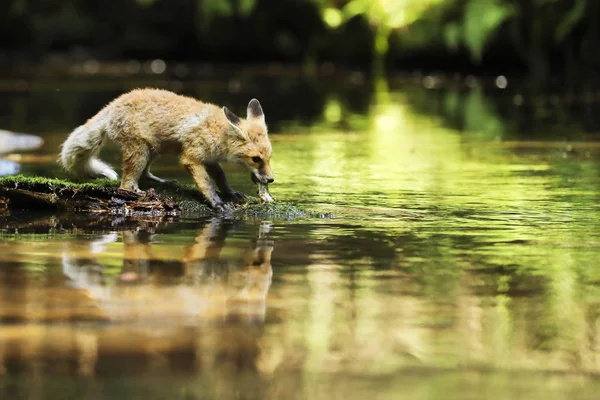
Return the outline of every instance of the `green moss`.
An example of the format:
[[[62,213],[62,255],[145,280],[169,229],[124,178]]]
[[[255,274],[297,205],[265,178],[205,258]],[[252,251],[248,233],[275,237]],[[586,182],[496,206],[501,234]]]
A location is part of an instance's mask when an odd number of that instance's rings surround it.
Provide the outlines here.
[[[85,182],[75,182],[62,179],[33,176],[15,175],[11,176],[0,177],[0,186],[5,187],[26,188],[30,190],[37,189],[43,192],[53,191],[58,188],[85,189],[100,189],[117,188],[119,184],[118,181],[116,181],[105,179],[101,179]]]
[[[258,218],[288,219],[311,218],[334,218],[333,214],[329,213],[321,212],[317,210],[308,209],[287,203],[276,202],[263,204],[257,199],[253,199],[245,204],[239,206],[234,210],[234,215],[239,217]]]
[[[111,198],[120,182],[106,179],[100,179],[84,182],[75,182],[62,179],[17,175],[0,178],[0,194],[8,192],[12,189],[18,189],[60,197],[63,204],[69,204],[70,193],[83,193],[104,198]],[[249,195],[243,203],[235,205],[231,213],[227,213],[227,217],[240,218],[260,218],[283,219],[314,218],[332,218],[331,214],[308,209],[291,204],[279,202],[271,203],[261,203],[259,198]],[[161,184],[152,184],[156,194],[164,198],[166,197],[178,204],[182,215],[189,216],[209,216],[215,213],[194,185],[177,183],[172,181]]]

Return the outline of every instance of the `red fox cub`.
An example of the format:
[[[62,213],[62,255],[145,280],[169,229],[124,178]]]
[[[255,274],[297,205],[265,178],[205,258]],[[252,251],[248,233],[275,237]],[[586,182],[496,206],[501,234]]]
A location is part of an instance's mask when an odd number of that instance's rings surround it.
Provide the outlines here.
[[[272,149],[262,108],[257,99],[252,99],[247,106],[247,115],[245,119],[239,118],[226,107],[221,107],[160,89],[136,89],[117,98],[72,132],[62,146],[60,162],[66,170],[82,177],[104,177],[117,180],[119,176],[111,167],[96,157],[108,137],[121,147],[122,157],[122,176],[120,188],[127,190],[139,192],[138,181],[142,175],[159,182],[165,182],[150,172],[150,164],[160,153],[179,152],[181,163],[192,176],[199,190],[215,209],[224,210],[223,200],[242,199],[244,194],[232,190],[219,163],[223,161],[235,162],[243,165],[252,172],[252,180],[261,188],[274,181],[270,163]],[[211,177],[223,197],[222,201],[211,182]]]

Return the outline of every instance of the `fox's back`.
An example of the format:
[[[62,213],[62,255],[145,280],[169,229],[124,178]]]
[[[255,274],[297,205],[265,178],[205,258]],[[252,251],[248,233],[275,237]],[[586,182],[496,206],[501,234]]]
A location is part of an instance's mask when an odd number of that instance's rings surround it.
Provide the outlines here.
[[[121,133],[126,134],[134,133],[149,141],[165,139],[175,139],[182,134],[190,120],[197,120],[198,115],[206,116],[211,114],[216,120],[219,108],[212,104],[203,102],[196,99],[160,89],[137,89],[120,96],[107,105],[106,111],[111,131],[117,134]]]

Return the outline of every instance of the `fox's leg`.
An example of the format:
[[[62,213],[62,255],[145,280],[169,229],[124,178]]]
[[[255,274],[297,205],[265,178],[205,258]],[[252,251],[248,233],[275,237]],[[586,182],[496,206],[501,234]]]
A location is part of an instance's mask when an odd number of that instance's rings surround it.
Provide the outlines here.
[[[213,208],[224,210],[225,206],[215,189],[210,180],[210,177],[206,169],[202,163],[198,163],[187,157],[182,157],[181,163],[188,171],[192,176],[199,190],[210,203]]]
[[[209,175],[216,184],[222,196],[226,199],[230,199],[235,201],[239,201],[244,199],[245,197],[243,193],[232,190],[228,183],[224,172],[218,163],[204,163],[204,167]]]
[[[150,159],[150,151],[147,145],[143,143],[136,144],[129,142],[123,150],[123,159],[121,189],[142,193],[138,185],[139,180]]]
[[[154,181],[161,183],[167,182],[165,181],[167,180],[158,177],[154,175],[150,172],[150,167],[152,163],[158,156],[156,153],[151,153],[147,164],[142,174],[147,178]]]

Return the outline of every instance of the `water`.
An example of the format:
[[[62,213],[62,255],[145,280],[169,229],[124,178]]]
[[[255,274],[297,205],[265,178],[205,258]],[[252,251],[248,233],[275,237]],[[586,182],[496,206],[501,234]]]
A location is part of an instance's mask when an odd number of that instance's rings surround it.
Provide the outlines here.
[[[275,199],[335,212],[335,219],[309,220],[126,219],[66,214],[13,213],[0,218],[0,397],[15,399],[169,399],[256,398],[507,399],[593,399],[599,389],[600,271],[600,150],[586,106],[545,105],[552,111],[531,118],[526,105],[510,105],[515,93],[424,89],[400,83],[387,89],[365,83],[303,82],[270,80],[242,84],[239,93],[226,95],[227,84],[185,84],[180,91],[233,107],[240,115],[251,95],[260,98],[271,128],[276,182],[270,189]],[[43,147],[21,159],[23,173],[63,176],[54,163],[57,148],[67,133],[132,82],[65,89],[65,82],[52,82],[25,90],[3,92],[3,128],[44,136]],[[164,158],[153,169],[157,175],[190,180],[172,159]],[[254,191],[246,173],[230,165],[226,169],[234,186],[250,194]],[[103,158],[117,160],[109,148]]]

